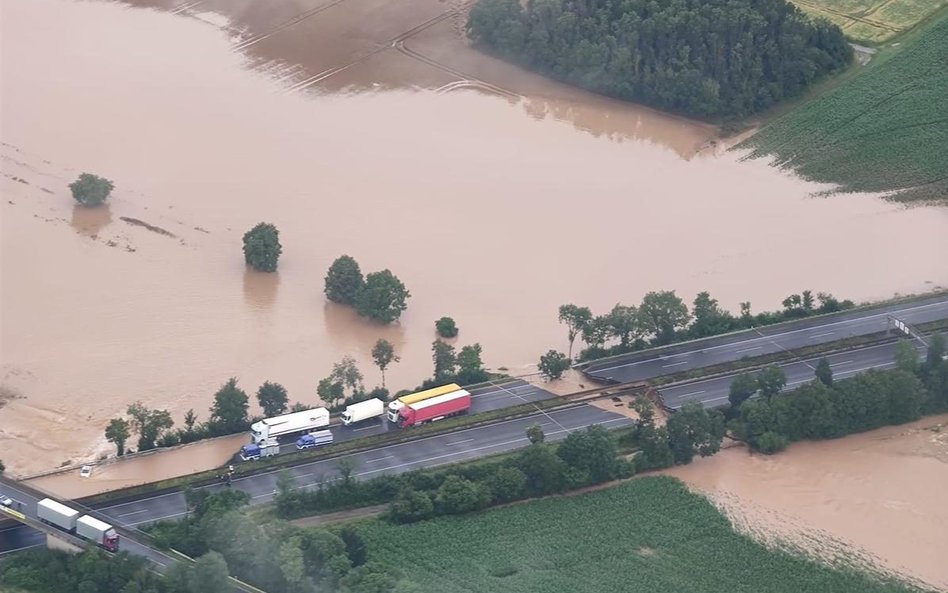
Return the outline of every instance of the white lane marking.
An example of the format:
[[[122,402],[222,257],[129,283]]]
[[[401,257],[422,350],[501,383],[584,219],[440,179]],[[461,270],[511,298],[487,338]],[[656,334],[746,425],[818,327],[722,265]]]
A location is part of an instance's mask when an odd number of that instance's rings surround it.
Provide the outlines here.
[[[889,362],[880,364],[872,365],[856,369],[851,369],[840,371],[836,376],[840,375],[856,373],[877,368],[884,368],[894,366],[897,364],[893,361],[894,362]]]
[[[124,517],[142,513],[148,511],[148,509],[144,509],[136,511],[119,515],[117,516],[120,517]]]
[[[11,553],[41,546],[45,546],[45,541],[40,543],[13,549],[0,552],[0,556]]]
[[[187,511],[183,511],[155,518],[145,519],[141,521],[126,524],[128,525],[136,526],[145,523],[155,522],[174,517],[182,516],[187,514]]]
[[[752,343],[763,340],[771,340],[788,335],[841,325],[852,324],[858,326],[864,322],[892,315],[903,315],[908,312],[935,307],[945,306],[945,302],[937,302],[918,306],[845,320],[823,324],[816,327],[812,327],[766,335],[737,342],[703,348],[699,347],[684,354],[691,353],[699,350],[703,352],[736,346],[745,343]],[[661,360],[662,356],[649,359],[598,369],[591,371],[598,373],[640,364],[653,363],[657,360]]]
[[[490,444],[468,449],[460,452],[453,452],[395,465],[376,469],[369,470],[353,475],[361,476],[418,464],[422,464],[430,461],[467,454],[485,449],[508,445],[530,440],[525,436],[516,439]],[[592,424],[602,425],[622,421],[630,421],[630,419],[625,417],[620,417]],[[570,431],[564,429],[550,432],[549,435],[557,434]]]
[[[701,394],[706,392],[706,390],[700,390],[702,391],[697,391],[684,394],[679,397],[686,397]]]
[[[372,429],[380,426],[382,425],[369,425],[371,426],[367,426],[359,428],[353,429],[353,432],[359,431]]]
[[[689,361],[682,361],[680,362],[673,363],[671,364],[663,365],[662,369],[663,368],[665,368],[672,367],[684,364],[688,364]]]
[[[755,347],[747,348],[735,351],[737,352],[735,353],[740,353],[747,352],[760,349],[764,347],[762,346],[757,346]]]
[[[472,438],[469,438],[471,439],[466,439],[459,441],[455,441],[447,443],[451,445],[456,445],[474,441],[476,439]]]
[[[836,332],[831,331],[830,332],[826,332],[818,334],[814,334],[807,337],[811,338],[818,338],[832,335]]]
[[[831,363],[831,367],[839,366],[841,365],[850,364],[854,362],[854,360],[846,360],[848,361],[843,361],[836,363]]]
[[[387,459],[391,459],[394,455],[387,455],[382,457],[366,460],[366,463],[373,463]]]

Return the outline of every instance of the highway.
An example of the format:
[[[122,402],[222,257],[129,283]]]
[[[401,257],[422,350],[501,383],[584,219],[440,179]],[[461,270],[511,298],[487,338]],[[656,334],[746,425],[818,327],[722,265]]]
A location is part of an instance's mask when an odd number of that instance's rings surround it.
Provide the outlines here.
[[[385,473],[398,473],[468,460],[521,448],[528,443],[525,434],[526,427],[540,423],[550,441],[561,440],[571,431],[595,424],[616,428],[632,424],[630,418],[586,404],[577,404],[567,408],[454,432],[344,456],[355,463],[353,476],[358,479],[369,479]],[[186,506],[182,492],[173,492],[125,503],[96,508],[97,513],[114,524],[133,529],[140,525],[163,519],[178,519],[186,513]],[[274,495],[279,469],[260,474],[236,479],[231,487],[246,491],[251,495],[253,504],[269,503]],[[340,458],[298,465],[289,470],[296,480],[297,487],[310,487],[335,478],[337,474],[336,467]],[[0,533],[0,555],[41,543],[30,528],[16,527]],[[19,491],[8,495],[25,505],[34,516],[36,498]],[[215,483],[205,488],[213,491],[228,487]],[[122,548],[138,554],[139,548],[130,548],[123,539]]]
[[[700,380],[666,388],[658,388],[666,407],[673,409],[678,409],[687,402],[696,401],[708,407],[718,407],[727,405],[730,385],[737,373],[715,378]],[[830,364],[835,379],[842,379],[872,369],[885,369],[894,367],[895,342],[843,352],[826,357]],[[815,378],[814,372],[817,363],[821,357],[816,357],[778,365],[784,372],[787,378],[786,390],[790,390]],[[920,355],[924,355],[924,348],[914,340]]]
[[[863,311],[852,311],[828,318],[813,318],[772,326],[763,327],[699,341],[687,342],[666,348],[659,354],[652,352],[634,353],[611,360],[589,364],[583,372],[592,379],[608,383],[621,383],[643,380],[670,374],[758,356],[827,343],[842,339],[885,331],[888,327],[887,315],[893,315],[912,325],[948,318],[948,295],[939,295],[909,303],[890,305]]]

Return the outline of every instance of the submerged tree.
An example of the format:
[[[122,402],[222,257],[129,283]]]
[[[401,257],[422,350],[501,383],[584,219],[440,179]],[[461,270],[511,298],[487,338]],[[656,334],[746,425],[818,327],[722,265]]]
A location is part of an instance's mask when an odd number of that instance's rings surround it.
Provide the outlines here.
[[[124,419],[120,418],[116,418],[111,420],[105,431],[105,435],[108,441],[116,445],[118,456],[123,456],[125,451],[125,445],[127,440],[130,436],[129,423]]]
[[[356,310],[359,314],[384,324],[395,322],[407,308],[407,301],[411,295],[403,283],[389,270],[382,271],[368,274],[362,287],[358,292],[355,299]]]
[[[395,353],[394,346],[386,340],[380,338],[376,343],[371,352],[374,361],[376,365],[380,370],[382,375],[382,387],[385,388],[385,371],[391,363],[400,361],[400,359]]]
[[[69,185],[72,194],[75,200],[81,205],[92,207],[100,205],[109,197],[110,193],[114,188],[114,184],[109,180],[99,176],[87,173],[82,173],[76,181]]]
[[[364,284],[364,279],[358,263],[351,256],[343,255],[335,260],[328,270],[325,280],[324,292],[329,300],[342,304],[351,305],[355,304],[357,294]]]
[[[273,224],[261,222],[243,235],[243,249],[246,263],[257,271],[272,272],[276,271],[279,258],[282,252],[282,247],[279,240],[279,232]]]

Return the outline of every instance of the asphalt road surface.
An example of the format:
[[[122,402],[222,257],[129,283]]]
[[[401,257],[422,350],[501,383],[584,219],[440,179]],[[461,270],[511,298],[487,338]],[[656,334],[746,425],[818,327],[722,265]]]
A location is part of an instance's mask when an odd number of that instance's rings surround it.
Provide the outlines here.
[[[739,372],[725,376],[692,382],[659,390],[667,407],[677,409],[689,401],[697,401],[708,407],[719,407],[727,404],[730,385]],[[839,353],[826,357],[830,364],[835,379],[842,379],[872,369],[885,369],[894,367],[895,342]],[[814,372],[817,363],[821,357],[812,358],[778,365],[786,373],[787,383],[785,390],[792,389],[815,378]],[[923,347],[914,341],[921,356],[925,352]]]
[[[733,361],[821,344],[852,337],[884,331],[888,328],[887,316],[892,315],[909,324],[918,324],[948,318],[948,296],[939,296],[907,304],[886,306],[870,310],[844,313],[831,319],[806,319],[791,323],[765,327],[696,342],[685,343],[665,349],[660,356],[653,353],[635,353],[616,359],[588,366],[584,372],[592,379],[603,382],[625,383]]]
[[[560,440],[573,430],[596,424],[612,428],[630,425],[631,419],[587,404],[578,404],[568,408],[458,431],[344,456],[355,461],[353,476],[359,479],[369,479],[385,473],[398,473],[473,459],[516,449],[526,445],[525,428],[537,423],[541,425],[550,441]],[[130,528],[163,519],[178,519],[187,512],[182,492],[174,492],[131,502],[97,508],[98,513],[114,524]],[[289,470],[296,480],[297,487],[310,487],[337,478],[338,458],[295,466]],[[275,492],[277,476],[281,470],[274,470],[266,473],[235,479],[231,487],[246,491],[251,495],[253,505],[271,501]],[[41,543],[30,528],[16,527],[0,533],[0,555]],[[35,516],[35,500],[20,492],[8,492],[13,499],[31,505],[29,512]],[[137,554],[138,549],[130,547],[123,541],[122,548]],[[216,484],[206,487],[212,491],[228,487]]]
[[[489,385],[469,390],[472,395],[472,406],[469,413],[476,414],[532,402],[536,402],[555,397],[554,394],[521,380],[514,380]],[[383,416],[382,418],[369,420],[350,426],[334,425],[330,427],[335,442],[342,442],[388,432],[401,430],[390,422]],[[296,452],[296,436],[280,438],[280,454],[284,454]],[[239,459],[235,458],[234,462],[239,463]]]

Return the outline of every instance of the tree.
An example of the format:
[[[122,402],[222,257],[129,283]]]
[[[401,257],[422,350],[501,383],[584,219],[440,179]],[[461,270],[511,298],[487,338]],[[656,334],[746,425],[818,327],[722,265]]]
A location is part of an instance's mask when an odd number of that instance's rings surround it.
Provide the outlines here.
[[[319,397],[331,407],[335,406],[337,401],[344,398],[344,387],[342,383],[334,380],[332,377],[321,379],[317,387],[317,393]]]
[[[929,340],[929,344],[926,355],[926,364],[929,369],[937,369],[946,359],[946,344],[945,335],[941,333],[934,333]]]
[[[380,338],[376,343],[371,352],[374,361],[376,365],[380,370],[382,375],[382,386],[385,387],[385,370],[393,362],[397,363],[401,360],[395,353],[393,344],[384,339]]]
[[[355,360],[352,356],[346,355],[339,363],[335,363],[330,376],[333,382],[341,384],[345,388],[351,389],[350,395],[354,396],[364,390],[363,383],[363,376],[359,370]]]
[[[286,411],[288,402],[288,396],[287,391],[283,386],[278,383],[266,381],[258,390],[256,395],[258,402],[264,413],[267,418],[278,416]]]
[[[580,334],[592,318],[592,313],[588,307],[581,307],[571,304],[567,304],[559,307],[558,319],[560,323],[566,324],[568,330],[569,350],[568,354],[569,360],[572,360],[572,349],[576,336]]]
[[[754,395],[758,389],[758,382],[756,377],[750,373],[742,373],[733,379],[730,385],[728,399],[730,404],[733,409],[739,408],[742,403]]]
[[[430,518],[434,513],[434,505],[430,497],[425,493],[410,488],[406,488],[400,492],[390,505],[389,513],[394,521],[398,523],[410,523]]]
[[[480,382],[487,379],[488,375],[484,369],[484,364],[481,358],[482,348],[478,342],[474,344],[462,347],[457,356],[458,374],[458,380],[465,384],[471,384]]]
[[[390,271],[386,269],[380,272],[371,273],[366,276],[364,285],[357,293],[355,303],[356,310],[359,314],[384,324],[389,324],[398,319],[403,311],[407,309],[407,300],[411,295],[402,282]]]
[[[342,255],[335,260],[328,270],[325,280],[324,292],[329,300],[342,304],[349,305],[355,305],[357,295],[365,282],[359,266],[355,259],[347,255]]]
[[[132,417],[136,429],[139,435],[138,451],[153,449],[162,432],[173,426],[173,421],[169,413],[165,410],[149,410],[140,401],[130,405],[127,410],[128,415]]]
[[[540,357],[538,368],[541,374],[548,380],[555,380],[560,378],[567,369],[571,367],[570,358],[563,354],[554,350],[550,350],[545,354]]]
[[[671,343],[675,339],[677,330],[684,328],[690,320],[687,306],[673,291],[647,292],[638,310],[641,326],[645,332],[653,335],[656,344],[661,345]]]
[[[237,379],[232,377],[214,394],[214,402],[210,410],[211,416],[210,421],[220,434],[228,434],[244,430],[247,424],[247,414],[249,406],[249,398],[243,390],[237,387]]]
[[[503,503],[519,499],[523,496],[526,486],[527,479],[524,473],[517,468],[509,467],[502,467],[495,471],[488,480],[488,484],[493,494],[495,501]]]
[[[434,365],[434,379],[436,382],[445,380],[452,377],[456,374],[457,360],[454,347],[440,340],[435,340],[432,344],[433,359]]]
[[[226,562],[221,554],[211,551],[196,560],[189,580],[191,593],[227,593],[234,588],[229,579],[229,570]]]
[[[716,299],[711,298],[709,293],[705,291],[698,294],[693,303],[693,311],[694,320],[689,330],[692,337],[698,338],[721,334],[731,330],[734,320],[730,313],[721,309]]]
[[[339,536],[345,544],[346,549],[346,553],[353,567],[357,567],[366,563],[367,559],[367,550],[365,541],[358,531],[351,526],[345,525],[339,533]]]
[[[782,435],[773,431],[768,431],[763,433],[756,439],[755,448],[762,453],[767,454],[773,454],[785,449],[788,444],[788,440]]]
[[[536,444],[528,447],[522,451],[518,457],[516,464],[526,477],[529,490],[536,495],[547,494],[559,491],[563,488],[566,465],[546,444]]]
[[[582,329],[582,339],[592,348],[601,350],[611,334],[611,328],[608,316],[596,316],[587,323]]]
[[[900,339],[896,346],[895,355],[896,368],[905,372],[914,374],[918,371],[919,365],[919,353],[908,339]]]
[[[0,474],[3,474],[5,471],[5,465],[1,460],[0,462]]]
[[[476,484],[456,474],[452,474],[447,477],[438,489],[435,498],[435,503],[440,512],[447,514],[458,514],[468,512],[477,508],[480,498],[478,488]]]
[[[277,553],[278,563],[283,576],[287,582],[299,588],[307,579],[306,568],[303,552],[301,548],[301,539],[298,537],[290,537],[281,544]]]
[[[599,483],[615,477],[617,467],[616,446],[604,427],[597,425],[592,425],[583,430],[572,431],[567,437],[557,448],[557,455],[571,467],[579,471],[594,483]]]
[[[450,317],[445,316],[439,319],[435,322],[436,330],[439,336],[443,338],[453,338],[457,336],[459,331],[454,320]]]
[[[526,429],[526,435],[531,444],[539,444],[544,442],[545,438],[545,434],[540,424],[536,423]]]
[[[246,264],[259,271],[268,272],[276,271],[279,258],[282,252],[282,247],[279,241],[279,232],[274,224],[261,222],[255,226],[243,236],[243,248]]]
[[[632,306],[625,306],[617,303],[607,316],[607,319],[611,336],[619,340],[621,349],[628,349],[635,340],[641,337],[642,334],[639,322],[638,311],[636,307]]]
[[[815,371],[816,378],[824,385],[831,388],[833,384],[833,373],[829,361],[824,357],[818,361]]]
[[[770,365],[762,370],[760,374],[757,376],[758,388],[762,396],[769,399],[780,392],[786,385],[787,380],[784,371],[779,367],[775,365]]]
[[[77,180],[69,185],[73,197],[82,206],[92,207],[100,205],[109,197],[110,193],[114,188],[113,182],[97,175],[86,173],[82,173]]]
[[[669,418],[667,423],[668,441],[676,463],[683,464],[690,463],[696,453],[704,457],[712,455],[719,451],[725,432],[724,417],[716,410],[709,411],[697,402],[688,402],[676,413]]]
[[[117,455],[120,456],[124,455],[125,449],[125,443],[130,436],[129,423],[124,419],[120,418],[116,418],[111,420],[105,431],[105,435],[108,441],[114,443],[117,448]]]
[[[196,416],[193,409],[189,409],[186,413],[183,420],[185,428],[186,433],[192,433],[195,424],[197,420]]]

